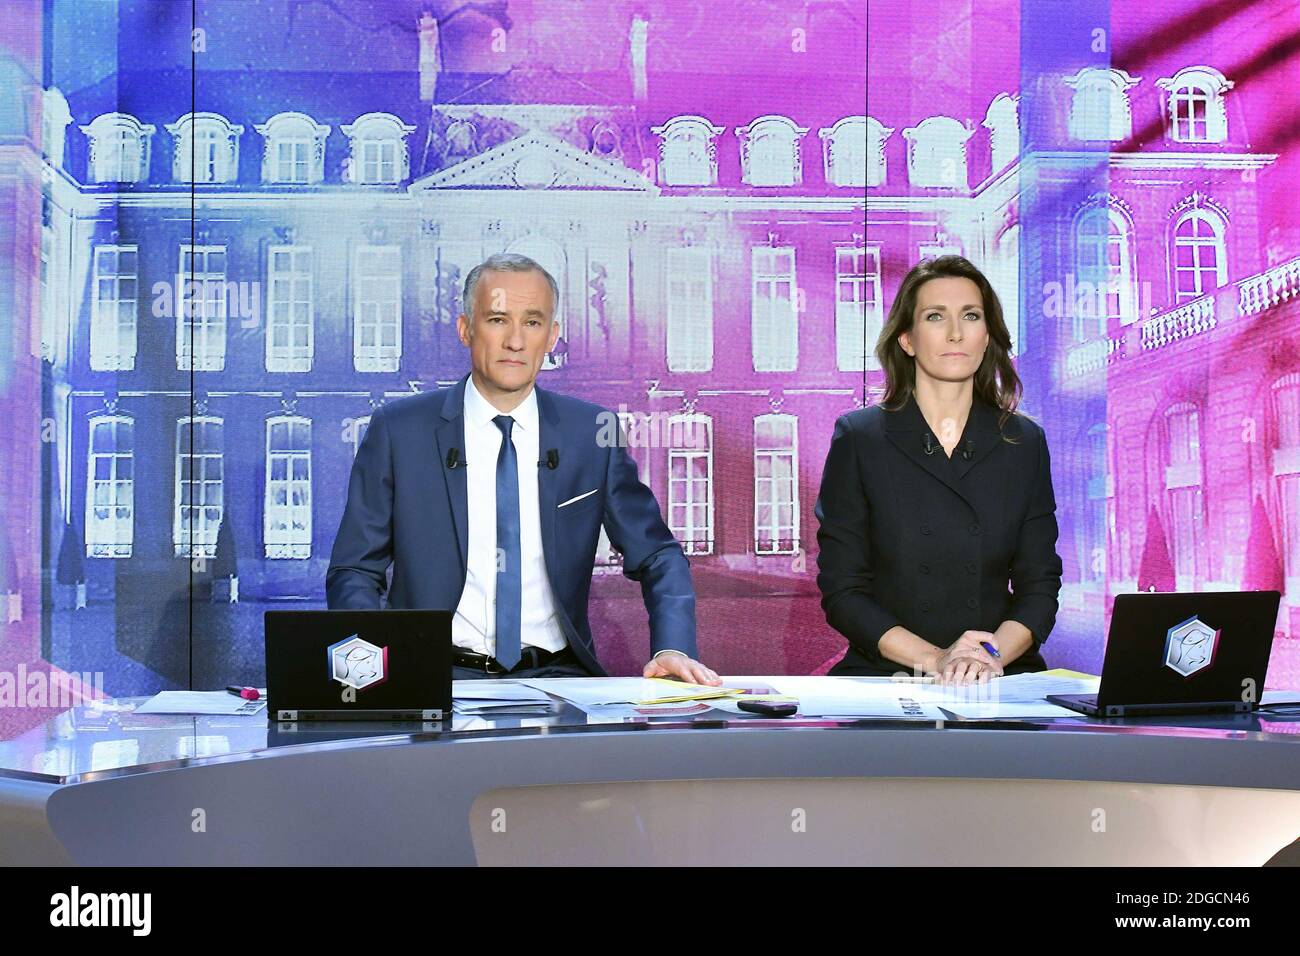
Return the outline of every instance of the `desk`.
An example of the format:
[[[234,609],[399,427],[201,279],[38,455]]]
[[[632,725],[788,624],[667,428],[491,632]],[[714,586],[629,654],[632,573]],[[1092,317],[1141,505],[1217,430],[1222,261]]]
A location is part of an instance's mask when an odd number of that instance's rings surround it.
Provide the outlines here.
[[[75,708],[13,740],[0,742],[0,864],[39,863],[205,865],[268,864],[981,864],[1260,865],[1300,836],[1300,718],[1206,717],[1097,721],[1081,718],[1013,721],[779,720],[723,714],[705,719],[658,717],[631,723],[590,723],[584,713],[557,701],[548,717],[451,718],[447,723],[268,726],[267,717],[179,717],[135,715],[136,698],[111,702],[106,710]]]

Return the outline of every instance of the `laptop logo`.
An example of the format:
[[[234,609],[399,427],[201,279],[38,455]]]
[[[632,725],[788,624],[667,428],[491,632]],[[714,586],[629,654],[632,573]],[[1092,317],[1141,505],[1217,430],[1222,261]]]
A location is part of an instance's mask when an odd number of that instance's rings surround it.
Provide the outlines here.
[[[332,680],[358,691],[385,682],[388,676],[388,648],[378,646],[353,635],[328,647],[327,652]]]
[[[1188,677],[1212,665],[1221,630],[1212,628],[1194,615],[1185,621],[1170,628],[1167,633],[1163,664],[1184,677]]]

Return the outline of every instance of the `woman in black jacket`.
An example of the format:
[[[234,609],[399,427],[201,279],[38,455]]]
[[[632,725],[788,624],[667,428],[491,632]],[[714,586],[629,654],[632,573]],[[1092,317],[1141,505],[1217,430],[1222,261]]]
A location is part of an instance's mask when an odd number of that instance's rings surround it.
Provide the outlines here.
[[[1016,410],[1022,386],[1009,358],[1010,341],[997,296],[983,274],[962,256],[944,256],[918,264],[904,279],[875,349],[888,381],[882,402],[844,415],[836,423],[817,502],[819,587],[828,622],[850,642],[845,656],[829,673],[836,675],[936,674],[944,682],[984,681],[994,676],[1046,668],[1039,649],[1054,626],[1062,574],[1048,447],[1042,427]]]

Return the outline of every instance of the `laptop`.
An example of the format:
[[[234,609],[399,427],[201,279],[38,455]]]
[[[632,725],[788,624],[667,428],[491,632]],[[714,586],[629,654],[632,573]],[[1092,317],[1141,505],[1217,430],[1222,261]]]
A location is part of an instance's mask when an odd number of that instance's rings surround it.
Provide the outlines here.
[[[452,715],[451,610],[283,610],[264,612],[268,713],[273,721],[290,722],[312,720],[441,720]]]
[[[1280,601],[1280,591],[1265,591],[1120,594],[1116,596],[1098,693],[1094,695],[1047,695],[1048,701],[1090,716],[1116,717],[1253,711],[1262,695]]]

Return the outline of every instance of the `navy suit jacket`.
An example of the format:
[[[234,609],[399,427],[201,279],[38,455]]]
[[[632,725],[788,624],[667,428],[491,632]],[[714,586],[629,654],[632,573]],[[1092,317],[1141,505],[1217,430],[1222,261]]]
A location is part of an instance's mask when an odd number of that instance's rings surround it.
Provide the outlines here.
[[[1039,649],[1055,625],[1062,572],[1049,451],[1043,428],[1027,417],[1013,413],[999,431],[1001,411],[976,397],[964,433],[950,459],[936,439],[928,456],[924,449],[929,427],[913,396],[897,412],[875,405],[843,415],[836,423],[815,511],[819,523],[818,582],[828,623],[849,641],[847,653],[831,674],[892,674],[903,668],[879,654],[879,637],[898,624],[939,647],[948,647],[967,629],[994,631],[1004,620],[1017,620],[1030,630],[1034,642],[1024,655],[1005,666],[1008,674],[1046,668]]]
[[[386,603],[391,609],[456,609],[467,577],[467,467],[448,468],[448,456],[453,447],[464,458],[463,401],[468,375],[451,387],[398,400],[375,411],[354,460],[345,506],[326,577],[327,602],[331,609],[379,609],[390,563],[393,576]],[[588,620],[587,603],[601,523],[613,545],[623,556],[624,575],[639,582],[649,616],[652,653],[671,648],[696,657],[695,596],[687,558],[664,522],[654,494],[641,483],[614,414],[594,404],[536,388],[539,417],[539,504],[544,560],[566,638],[580,661],[592,674],[601,675]],[[551,469],[544,463],[551,448],[558,452],[558,467]],[[563,507],[558,504],[594,489],[596,493]]]

